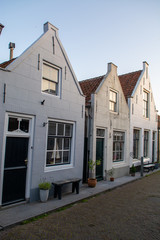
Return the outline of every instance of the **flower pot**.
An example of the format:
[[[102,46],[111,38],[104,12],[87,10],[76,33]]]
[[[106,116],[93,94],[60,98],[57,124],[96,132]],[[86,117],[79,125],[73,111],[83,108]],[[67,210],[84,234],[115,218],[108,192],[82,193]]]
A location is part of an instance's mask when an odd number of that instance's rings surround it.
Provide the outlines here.
[[[135,176],[135,175],[134,171],[132,174],[131,172],[131,176]]]
[[[88,178],[88,186],[91,187],[95,187],[97,183],[97,179],[93,178]]]
[[[114,181],[114,177],[110,177],[110,181]]]
[[[40,189],[40,201],[42,202],[46,202],[48,199],[49,193],[49,189],[46,190]]]

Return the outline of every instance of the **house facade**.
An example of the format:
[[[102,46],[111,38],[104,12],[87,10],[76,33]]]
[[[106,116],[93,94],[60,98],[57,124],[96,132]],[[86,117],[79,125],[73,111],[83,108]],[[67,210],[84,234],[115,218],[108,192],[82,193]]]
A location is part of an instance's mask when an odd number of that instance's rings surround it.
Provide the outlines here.
[[[138,167],[141,163],[141,157],[143,157],[144,163],[153,162],[157,161],[157,113],[154,100],[150,81],[149,72],[149,66],[147,62],[143,62],[143,70],[138,71],[126,74],[119,76],[120,81],[124,92],[125,97],[129,107],[130,123],[130,166],[133,164]]]
[[[115,169],[114,177],[120,177],[129,174],[129,169],[130,165],[129,160],[129,109],[123,93],[123,92],[117,73],[117,67],[112,63],[108,63],[108,71],[106,75],[86,80],[80,82],[80,85],[85,96],[86,96],[85,121],[85,144],[84,165],[83,180],[86,181],[88,176],[88,160],[92,159],[93,161],[100,160],[101,164],[95,167],[95,175],[98,180],[103,180],[101,179],[107,178],[107,171],[113,168]]]
[[[17,58],[6,62],[0,65],[0,117],[0,205],[5,205],[20,201],[33,201],[39,199],[39,193],[38,184],[43,181],[55,181],[73,177],[82,178],[83,164],[84,128],[84,117],[85,99],[68,58],[59,38],[57,28],[48,22],[44,26],[44,32],[40,38],[35,42],[21,55]]]

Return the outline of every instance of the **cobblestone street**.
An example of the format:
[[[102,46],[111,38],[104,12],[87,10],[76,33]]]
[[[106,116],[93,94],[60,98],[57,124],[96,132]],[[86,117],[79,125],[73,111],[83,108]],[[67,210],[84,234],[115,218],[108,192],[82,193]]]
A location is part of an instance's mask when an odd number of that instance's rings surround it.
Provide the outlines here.
[[[35,240],[100,240],[149,240],[160,239],[160,171],[151,175],[113,190],[104,193],[92,198],[84,200],[71,206],[69,208],[54,212],[43,218],[23,225],[18,225],[12,228],[0,231],[0,240],[9,239],[22,240],[26,239]]]

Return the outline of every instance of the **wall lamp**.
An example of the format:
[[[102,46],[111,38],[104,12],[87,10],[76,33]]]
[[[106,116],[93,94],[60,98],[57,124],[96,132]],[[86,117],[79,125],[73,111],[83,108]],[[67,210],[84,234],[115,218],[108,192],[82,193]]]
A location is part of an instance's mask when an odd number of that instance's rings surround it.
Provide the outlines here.
[[[41,100],[41,105],[44,105],[45,100],[43,100],[42,102]]]
[[[43,127],[45,127],[48,123],[49,122],[43,122]]]

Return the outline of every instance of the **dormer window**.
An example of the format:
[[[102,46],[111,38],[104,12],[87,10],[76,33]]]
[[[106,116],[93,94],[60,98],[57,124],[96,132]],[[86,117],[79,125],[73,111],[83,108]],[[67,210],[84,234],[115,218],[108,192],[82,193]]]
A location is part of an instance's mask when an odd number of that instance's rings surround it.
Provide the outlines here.
[[[116,92],[112,90],[110,90],[109,99],[109,110],[113,112],[117,112],[118,109],[117,104],[117,98],[118,100],[117,96],[117,92]]]
[[[49,93],[49,94],[58,95],[59,89],[59,83],[60,69],[51,64],[47,63],[43,63],[43,69],[42,86],[42,92]]]

